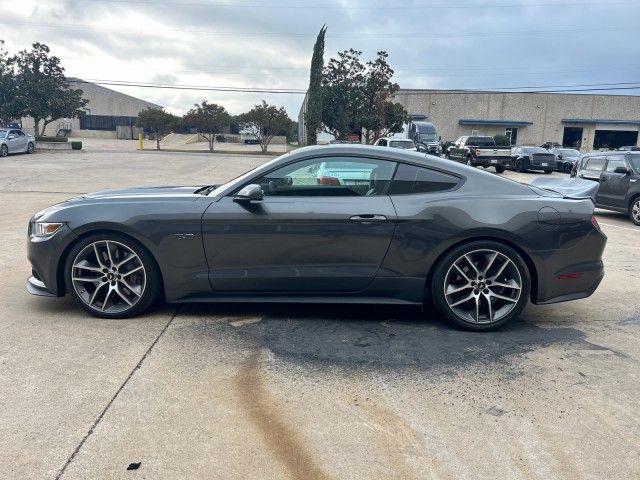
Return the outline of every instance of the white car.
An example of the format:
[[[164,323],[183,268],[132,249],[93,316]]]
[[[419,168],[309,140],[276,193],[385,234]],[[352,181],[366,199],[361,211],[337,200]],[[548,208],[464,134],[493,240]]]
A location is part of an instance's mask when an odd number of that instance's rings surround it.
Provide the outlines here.
[[[417,151],[414,141],[410,139],[395,138],[391,138],[387,137],[378,139],[374,144],[376,146],[381,146],[386,147]]]
[[[16,129],[0,129],[0,157],[5,157],[9,154],[18,153],[33,153],[35,146],[35,137],[25,134],[22,130]]]

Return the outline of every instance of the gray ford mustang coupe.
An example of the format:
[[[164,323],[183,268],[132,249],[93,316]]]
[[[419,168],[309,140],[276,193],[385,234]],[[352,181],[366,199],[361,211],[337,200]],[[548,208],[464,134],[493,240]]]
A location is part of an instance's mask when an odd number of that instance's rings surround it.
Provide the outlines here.
[[[100,317],[121,318],[141,313],[160,297],[169,302],[261,302],[368,303],[432,305],[453,324],[472,330],[491,330],[517,317],[528,301],[545,304],[589,297],[603,278],[602,254],[606,240],[593,215],[592,182],[553,185],[553,179],[547,179],[543,188],[518,183],[493,174],[421,153],[356,145],[334,145],[303,148],[275,159],[223,185],[134,188],[88,194],[57,204],[36,214],[29,223],[28,256],[33,268],[26,287],[33,294],[54,296],[73,295],[84,309]]]

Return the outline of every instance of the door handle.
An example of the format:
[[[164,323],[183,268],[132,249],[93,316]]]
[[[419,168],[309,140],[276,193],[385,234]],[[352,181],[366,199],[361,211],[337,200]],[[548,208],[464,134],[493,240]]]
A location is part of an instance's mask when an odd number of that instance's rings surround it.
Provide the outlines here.
[[[370,224],[376,222],[383,222],[387,220],[387,217],[383,215],[371,214],[365,214],[361,215],[354,215],[349,218],[350,221],[365,224]]]

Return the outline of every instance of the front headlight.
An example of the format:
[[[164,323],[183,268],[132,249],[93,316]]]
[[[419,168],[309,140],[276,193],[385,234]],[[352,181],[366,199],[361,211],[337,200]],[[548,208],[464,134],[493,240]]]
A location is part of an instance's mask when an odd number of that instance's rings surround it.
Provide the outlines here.
[[[31,235],[37,237],[49,237],[55,234],[63,225],[63,223],[37,222],[35,222],[31,231]]]

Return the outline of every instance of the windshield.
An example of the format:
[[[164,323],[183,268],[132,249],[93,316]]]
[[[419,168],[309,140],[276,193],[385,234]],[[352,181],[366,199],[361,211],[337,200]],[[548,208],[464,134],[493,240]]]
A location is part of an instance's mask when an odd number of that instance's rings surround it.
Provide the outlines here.
[[[267,168],[281,159],[287,155],[290,155],[290,152],[284,154],[256,167],[233,179],[219,186],[209,193],[210,196],[215,196],[219,193],[225,190],[229,185],[237,183],[235,182],[241,183],[244,179],[249,177],[255,172],[260,169]]]
[[[419,141],[422,142],[437,142],[436,133],[421,133],[423,134],[419,134]]]
[[[577,158],[580,154],[580,152],[574,149],[560,149],[559,152],[564,157]]]
[[[411,141],[402,141],[396,140],[394,141],[389,141],[389,147],[403,149],[410,149],[414,148],[414,143]]]
[[[0,129],[0,138],[5,138],[8,131],[9,130],[6,130]]]
[[[543,148],[539,147],[531,147],[527,148],[522,148],[523,152],[528,153],[541,153],[547,154],[551,153],[547,150]]]

